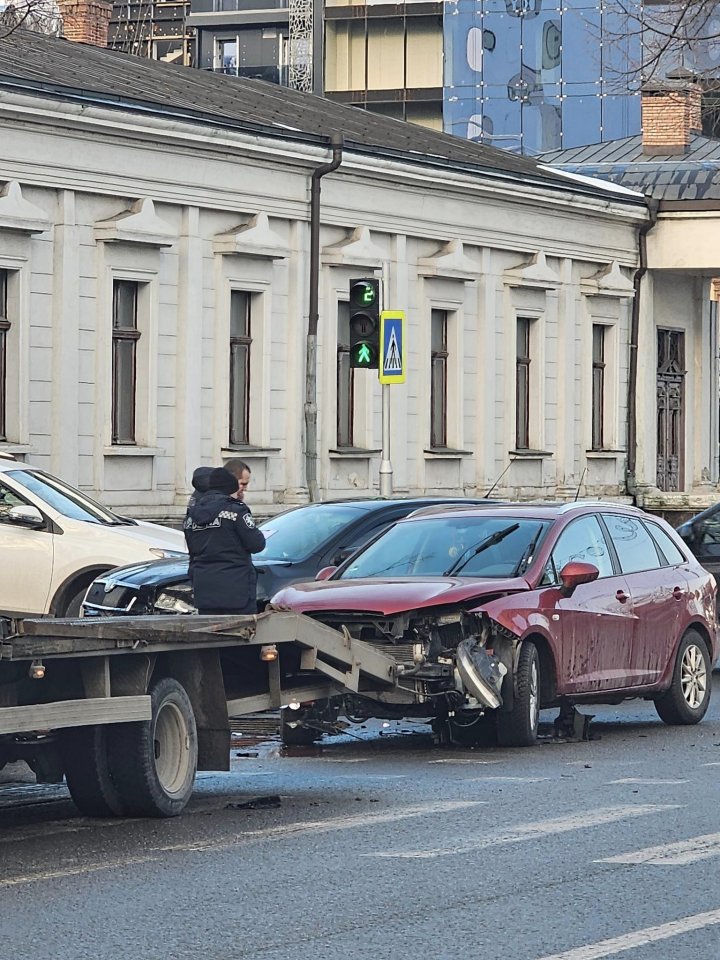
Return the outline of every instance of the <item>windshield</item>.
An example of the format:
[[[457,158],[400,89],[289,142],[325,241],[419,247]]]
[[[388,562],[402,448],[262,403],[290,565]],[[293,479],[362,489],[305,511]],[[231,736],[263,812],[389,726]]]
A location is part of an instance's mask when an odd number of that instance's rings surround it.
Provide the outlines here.
[[[263,551],[252,556],[254,563],[270,560],[300,561],[312,554],[343,529],[362,517],[363,513],[362,509],[348,504],[319,504],[310,507],[306,507],[284,513],[264,523],[261,528],[267,542]]]
[[[456,574],[465,577],[496,578],[518,576],[528,567],[549,525],[547,521],[484,516],[470,517],[459,516],[416,520],[397,524],[365,549],[340,575],[340,579],[383,577],[438,577]]]
[[[127,524],[131,521],[124,520],[64,482],[53,476],[40,471],[11,470],[3,474],[9,477],[27,490],[32,492],[60,514],[71,519],[107,525]]]

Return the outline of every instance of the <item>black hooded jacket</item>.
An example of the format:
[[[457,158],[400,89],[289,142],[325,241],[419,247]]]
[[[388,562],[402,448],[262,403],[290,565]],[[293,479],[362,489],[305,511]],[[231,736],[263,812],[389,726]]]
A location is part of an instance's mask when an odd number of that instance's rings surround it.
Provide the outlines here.
[[[241,610],[256,598],[256,575],[250,556],[265,547],[265,537],[255,525],[250,509],[244,502],[236,500],[218,490],[212,489],[199,496],[189,505],[184,527],[184,532],[190,556],[190,570],[196,607],[202,610]]]

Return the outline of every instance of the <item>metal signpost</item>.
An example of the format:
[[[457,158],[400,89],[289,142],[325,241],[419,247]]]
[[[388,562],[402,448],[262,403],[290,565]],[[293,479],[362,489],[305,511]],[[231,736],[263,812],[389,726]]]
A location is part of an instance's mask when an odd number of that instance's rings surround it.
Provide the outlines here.
[[[392,493],[392,467],[390,459],[390,399],[389,388],[391,384],[404,383],[406,379],[405,327],[406,320],[404,311],[381,311],[379,336],[380,354],[378,368],[378,375],[382,388],[382,455],[379,473],[379,487],[381,497],[390,497]]]

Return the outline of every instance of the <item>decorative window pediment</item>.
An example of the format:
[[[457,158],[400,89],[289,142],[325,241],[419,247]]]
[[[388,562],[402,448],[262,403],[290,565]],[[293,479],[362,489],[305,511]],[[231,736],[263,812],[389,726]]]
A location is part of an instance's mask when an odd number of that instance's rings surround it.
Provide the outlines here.
[[[617,261],[613,261],[592,276],[581,281],[581,288],[583,293],[588,296],[606,296],[618,298],[628,298],[634,295],[634,283],[624,275]]]
[[[464,245],[461,240],[456,239],[448,242],[441,249],[431,256],[418,258],[418,275],[426,277],[448,278],[463,281],[472,281],[480,275],[481,269],[474,261],[465,254]]]
[[[385,257],[383,250],[373,242],[368,228],[363,226],[355,228],[349,236],[335,244],[323,248],[322,255],[322,263],[329,265],[358,267],[372,270],[381,268]]]
[[[95,239],[99,241],[124,242],[158,247],[171,246],[175,239],[175,232],[171,226],[156,214],[153,199],[145,198],[136,202],[131,209],[107,220],[97,222],[94,226]]]
[[[529,260],[505,271],[504,276],[505,283],[511,286],[533,287],[539,289],[552,289],[560,285],[561,281],[559,276],[547,263],[545,252],[541,250]]]
[[[21,187],[18,181],[8,181],[0,194],[0,229],[10,229],[30,234],[41,233],[49,229],[51,225],[44,211],[23,197]]]
[[[261,211],[252,217],[247,223],[227,232],[216,235],[213,244],[214,253],[222,255],[235,254],[275,260],[288,258],[286,245],[282,238],[271,229],[267,213]]]

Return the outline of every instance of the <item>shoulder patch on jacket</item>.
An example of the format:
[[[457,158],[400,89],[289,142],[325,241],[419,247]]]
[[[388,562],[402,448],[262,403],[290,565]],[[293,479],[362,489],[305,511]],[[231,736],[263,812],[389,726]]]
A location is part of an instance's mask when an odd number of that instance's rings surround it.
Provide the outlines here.
[[[255,523],[252,516],[249,512],[243,515],[243,519],[247,527],[251,529],[255,529]]]

